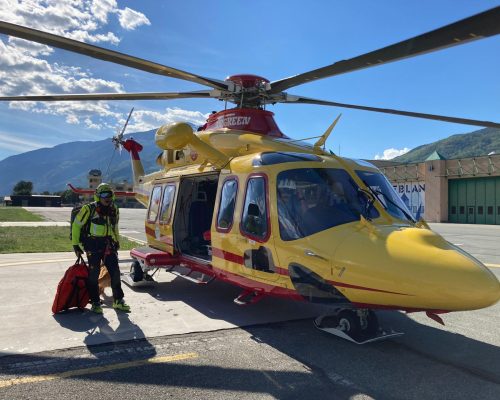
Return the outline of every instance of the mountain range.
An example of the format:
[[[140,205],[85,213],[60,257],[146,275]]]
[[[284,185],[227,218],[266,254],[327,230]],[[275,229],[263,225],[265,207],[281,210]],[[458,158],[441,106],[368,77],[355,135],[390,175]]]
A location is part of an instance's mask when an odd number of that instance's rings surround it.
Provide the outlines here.
[[[432,143],[419,146],[406,153],[391,160],[400,163],[413,163],[425,161],[425,159],[435,151],[441,154],[444,158],[449,159],[466,158],[487,155],[493,152],[500,155],[500,129],[494,128],[486,128],[469,133],[453,135],[449,137]]]
[[[88,172],[92,169],[98,169],[102,171],[104,180],[110,182],[121,182],[125,180],[132,181],[129,154],[125,151],[120,152],[115,150],[110,138],[98,141],[80,141],[61,144],[51,148],[44,148],[8,157],[0,162],[0,196],[10,195],[15,184],[21,180],[34,182],[33,193],[40,193],[45,191],[54,192],[67,189],[66,183],[71,183],[75,186],[87,187],[87,180]],[[402,163],[407,163],[424,161],[432,152],[437,151],[446,158],[463,158],[489,154],[493,152],[500,154],[500,129],[485,128],[471,133],[456,135],[428,144],[420,146],[403,155],[390,160]],[[146,172],[150,173],[158,169],[155,160],[160,151],[154,142],[154,136],[155,130],[141,132],[125,135],[126,138],[132,136],[145,147],[140,155]]]
[[[120,152],[116,150],[110,138],[99,141],[80,141],[65,143],[49,148],[43,148],[8,157],[0,162],[0,196],[10,195],[15,184],[21,180],[33,182],[33,193],[40,193],[46,191],[53,192],[67,190],[67,183],[71,183],[75,186],[82,187],[88,187],[88,172],[92,169],[100,169],[103,174],[103,180],[108,181],[121,182],[125,180],[131,181],[130,155],[124,150]],[[132,136],[145,147],[140,154],[146,172],[152,172],[158,168],[155,162],[156,156],[161,152],[154,142],[155,129],[147,132],[142,132],[125,135],[125,139]]]

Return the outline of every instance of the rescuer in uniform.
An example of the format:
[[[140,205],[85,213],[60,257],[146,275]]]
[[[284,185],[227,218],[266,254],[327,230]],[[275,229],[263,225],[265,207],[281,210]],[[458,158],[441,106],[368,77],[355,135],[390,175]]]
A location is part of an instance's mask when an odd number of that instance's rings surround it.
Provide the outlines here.
[[[89,266],[89,275],[87,285],[92,306],[90,310],[101,315],[103,311],[100,303],[98,285],[101,261],[105,264],[111,278],[111,286],[114,300],[112,305],[113,309],[129,312],[131,308],[123,301],[124,294],[121,287],[120,272],[118,262],[119,237],[118,232],[119,211],[114,202],[114,194],[112,188],[107,183],[101,183],[95,190],[94,198],[95,202],[84,205],[75,217],[72,227],[72,244],[77,257],[83,254],[80,242],[87,255]]]

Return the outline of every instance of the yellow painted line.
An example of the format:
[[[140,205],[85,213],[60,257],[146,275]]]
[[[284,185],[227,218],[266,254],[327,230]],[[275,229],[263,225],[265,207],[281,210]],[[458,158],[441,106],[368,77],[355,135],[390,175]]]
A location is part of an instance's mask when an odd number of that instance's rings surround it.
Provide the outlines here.
[[[16,262],[0,263],[0,267],[16,266],[23,265],[28,265],[45,263],[64,262],[74,262],[76,261],[76,257],[71,257],[73,258],[50,259],[31,260],[29,261]],[[127,259],[121,259],[123,260],[119,260],[119,262],[131,261],[133,260]]]
[[[145,241],[122,234],[119,235],[123,237],[124,237],[129,240],[143,245],[148,243]]]
[[[16,385],[34,383],[54,380],[99,373],[148,365],[153,364],[170,362],[196,358],[198,357],[198,353],[186,353],[160,357],[155,357],[148,359],[122,363],[113,364],[106,366],[81,369],[66,371],[61,373],[48,375],[43,375],[21,378],[17,378],[8,380],[0,381],[0,388],[8,387]]]
[[[485,263],[484,265],[488,267],[495,268],[500,268],[500,264],[493,264]]]
[[[0,263],[0,267],[12,266],[25,265],[35,264],[46,263],[62,262],[75,261],[77,257],[72,257],[74,258],[60,259],[54,259],[34,260],[28,261],[18,262]]]

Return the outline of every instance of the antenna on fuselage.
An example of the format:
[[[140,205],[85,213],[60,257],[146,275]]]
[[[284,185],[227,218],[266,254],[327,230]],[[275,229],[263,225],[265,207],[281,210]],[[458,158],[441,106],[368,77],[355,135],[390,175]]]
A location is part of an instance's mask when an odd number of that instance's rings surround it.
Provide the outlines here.
[[[327,139],[339,120],[342,114],[339,114],[339,115],[329,127],[325,132],[318,140],[314,145],[314,150],[317,151],[322,151],[322,149],[325,144]]]

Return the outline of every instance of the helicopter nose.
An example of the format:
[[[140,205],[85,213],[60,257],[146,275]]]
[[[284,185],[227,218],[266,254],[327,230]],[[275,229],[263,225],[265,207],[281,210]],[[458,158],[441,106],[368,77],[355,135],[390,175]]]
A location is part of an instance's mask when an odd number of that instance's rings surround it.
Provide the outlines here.
[[[494,274],[483,264],[468,253],[446,241],[439,235],[429,230],[419,229],[407,229],[402,236],[410,240],[409,248],[418,261],[413,262],[413,269],[423,272],[415,283],[427,286],[427,290],[421,292],[422,301],[428,301],[431,308],[447,310],[471,310],[483,308],[493,305],[500,299],[500,283]]]
[[[414,244],[413,254],[420,254],[420,262],[426,261],[427,266],[419,266],[426,272],[422,283],[426,283],[431,291],[435,292],[436,309],[439,305],[445,310],[470,310],[484,308],[495,304],[500,298],[500,284],[497,278],[485,265],[463,250],[446,241],[439,235],[429,230],[421,229],[407,229],[402,235],[409,237]],[[429,291],[424,295],[429,296]]]
[[[494,274],[479,261],[464,251],[448,242],[431,230],[415,228],[397,228],[389,226],[383,227],[379,226],[376,231],[366,232],[362,230],[348,237],[335,253],[334,263],[345,267],[342,277],[351,278],[349,282],[340,282],[351,285],[361,281],[364,290],[353,290],[345,293],[351,301],[363,304],[376,304],[404,309],[426,309],[448,311],[474,310],[491,306],[500,300],[500,283]]]
[[[443,299],[452,306],[456,308],[462,307],[468,310],[485,308],[495,304],[500,300],[500,283],[494,274],[483,264],[462,250],[450,244],[452,250],[460,255],[461,261],[456,261],[449,267],[449,283],[443,290]]]

